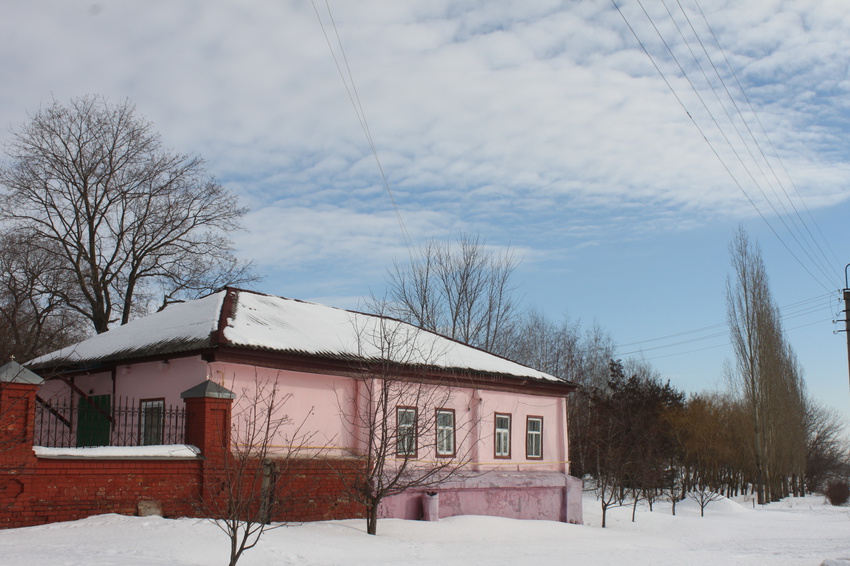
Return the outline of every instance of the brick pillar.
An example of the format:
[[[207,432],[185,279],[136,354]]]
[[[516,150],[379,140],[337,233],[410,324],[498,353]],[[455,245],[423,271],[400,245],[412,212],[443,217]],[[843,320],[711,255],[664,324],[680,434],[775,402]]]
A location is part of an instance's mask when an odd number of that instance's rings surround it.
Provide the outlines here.
[[[36,393],[44,380],[16,362],[12,361],[0,368],[0,457],[8,464],[13,460],[22,461],[33,456],[32,448],[33,444],[33,428]]]
[[[180,394],[186,404],[186,443],[193,445],[200,449],[201,455],[208,460],[218,460],[228,453],[230,448],[231,412],[235,394],[223,387],[211,381],[206,381]]]
[[[16,362],[12,361],[0,368],[0,527],[11,526],[19,517],[22,511],[22,498],[26,499],[31,489],[28,470],[35,464],[33,449],[33,429],[36,394],[44,380]]]
[[[198,479],[198,497],[196,503],[202,516],[208,516],[221,505],[215,503],[222,495],[223,471],[227,469],[227,463],[230,456],[231,432],[231,415],[234,393],[211,381],[206,381],[180,394],[186,404],[186,443],[197,447],[200,451],[203,461],[201,473]]]

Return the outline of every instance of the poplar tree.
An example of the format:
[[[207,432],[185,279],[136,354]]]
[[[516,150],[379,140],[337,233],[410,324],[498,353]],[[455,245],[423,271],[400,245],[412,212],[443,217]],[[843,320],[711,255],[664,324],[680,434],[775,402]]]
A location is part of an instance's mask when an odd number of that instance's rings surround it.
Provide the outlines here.
[[[735,363],[729,375],[732,386],[746,406],[749,420],[754,482],[760,504],[788,494],[792,485],[798,485],[805,473],[806,409],[804,383],[793,349],[784,337],[779,313],[770,291],[766,269],[758,246],[752,243],[743,229],[739,227],[730,246],[733,274],[727,281],[727,312]]]

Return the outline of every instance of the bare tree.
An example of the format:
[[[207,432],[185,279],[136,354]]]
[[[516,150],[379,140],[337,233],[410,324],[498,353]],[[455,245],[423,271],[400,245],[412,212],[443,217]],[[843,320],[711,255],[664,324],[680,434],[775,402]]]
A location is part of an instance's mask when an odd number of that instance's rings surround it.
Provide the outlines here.
[[[288,488],[287,483],[293,476],[292,469],[296,464],[318,456],[305,453],[302,447],[309,445],[313,434],[306,431],[306,420],[296,424],[284,410],[292,395],[282,393],[277,380],[263,380],[256,377],[252,388],[245,387],[235,404],[230,438],[223,439],[225,456],[222,466],[210,471],[204,491],[196,501],[198,513],[211,519],[228,537],[230,544],[230,566],[235,566],[244,552],[256,546],[265,532],[276,525],[271,524],[273,515],[299,495]]]
[[[30,245],[25,235],[20,233],[0,234],[0,359],[28,360],[44,353],[58,349],[80,340],[85,336],[85,320],[62,301],[57,291],[68,287],[51,254],[46,254]]]
[[[565,380],[577,383],[586,381],[585,370],[588,349],[579,323],[571,321],[566,317],[559,323],[553,322],[542,313],[534,309],[530,309],[517,318],[506,331],[506,348],[502,353],[507,357]],[[603,359],[607,364],[610,355]]]
[[[700,508],[700,516],[704,518],[704,510],[711,502],[716,501],[722,498],[721,494],[706,487],[702,487],[702,488],[689,492],[688,497],[697,503]]]
[[[422,246],[419,255],[408,264],[395,263],[388,275],[391,314],[416,325],[488,351],[502,354],[505,346],[503,338],[517,314],[518,308],[511,276],[519,263],[510,249],[501,254],[487,249],[478,237],[461,235],[456,244],[431,240]]]
[[[473,452],[475,421],[471,407],[478,402],[473,393],[460,393],[451,386],[463,385],[431,365],[440,353],[435,335],[391,318],[380,316],[366,318],[356,327],[359,354],[356,369],[363,377],[358,380],[354,397],[340,402],[344,423],[355,440],[357,455],[361,461],[356,473],[339,473],[349,493],[366,507],[367,534],[376,534],[380,504],[385,498],[414,489],[427,489],[443,484],[467,469]]]
[[[844,436],[846,423],[840,414],[835,410],[810,400],[807,405],[806,418],[807,437],[806,458],[806,488],[810,491],[823,492],[830,481],[839,480],[847,480],[850,475],[850,450]]]
[[[739,394],[749,411],[753,454],[754,474],[753,481],[757,487],[759,504],[788,494],[791,483],[797,484],[804,474],[805,458],[805,391],[801,372],[792,349],[783,335],[779,313],[770,292],[766,270],[758,247],[751,243],[744,230],[739,228],[730,247],[734,275],[727,281],[727,309],[731,337],[736,363],[730,377],[732,387]]]
[[[541,313],[532,309],[524,313],[511,324],[504,336],[505,349],[501,354],[530,367],[534,367],[562,379],[580,385],[580,389],[571,396],[568,416],[571,472],[579,478],[596,468],[591,456],[590,436],[593,425],[590,403],[593,391],[608,391],[609,363],[614,354],[614,342],[598,324],[583,330],[580,323],[565,317],[558,323],[552,322]]]
[[[28,244],[53,263],[58,277],[72,285],[52,290],[69,307],[87,319],[98,333],[106,331],[113,321],[125,323],[137,314],[147,312],[154,302],[163,304],[196,296],[226,284],[253,280],[247,265],[235,259],[229,233],[237,228],[245,210],[237,205],[236,198],[205,172],[203,160],[165,150],[151,123],[136,114],[135,107],[128,101],[113,106],[97,95],[72,100],[68,107],[56,101],[35,113],[28,124],[15,131],[6,151],[12,163],[0,170],[0,184],[5,189],[0,205],[4,231],[25,234]],[[50,283],[39,280],[40,292],[47,292]]]

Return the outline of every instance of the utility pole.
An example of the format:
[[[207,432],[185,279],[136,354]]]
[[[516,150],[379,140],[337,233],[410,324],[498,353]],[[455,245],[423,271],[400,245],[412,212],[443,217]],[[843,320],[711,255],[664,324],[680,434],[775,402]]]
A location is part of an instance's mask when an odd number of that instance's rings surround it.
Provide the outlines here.
[[[850,263],[845,268],[845,288],[843,289],[844,311],[843,309],[845,327],[845,331],[847,338],[848,362],[848,375],[850,375],[850,283],[848,283],[848,268],[850,268]]]

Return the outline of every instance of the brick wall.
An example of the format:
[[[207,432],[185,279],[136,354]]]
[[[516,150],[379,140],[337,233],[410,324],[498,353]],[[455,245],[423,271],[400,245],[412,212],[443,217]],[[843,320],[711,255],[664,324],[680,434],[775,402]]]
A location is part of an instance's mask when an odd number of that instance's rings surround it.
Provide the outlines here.
[[[28,462],[11,469],[7,468],[1,481],[8,487],[4,490],[0,486],[0,527],[18,527],[73,520],[104,513],[137,514],[139,502],[158,501],[165,517],[192,516],[194,495],[203,465],[200,460],[153,460],[45,459],[32,457]]]
[[[305,462],[294,462],[279,483],[277,494],[281,503],[273,518],[278,521],[313,521],[365,517],[365,510],[362,504],[356,502],[349,495],[340,479],[341,474],[353,474],[359,464],[355,461],[345,460],[312,460]]]

